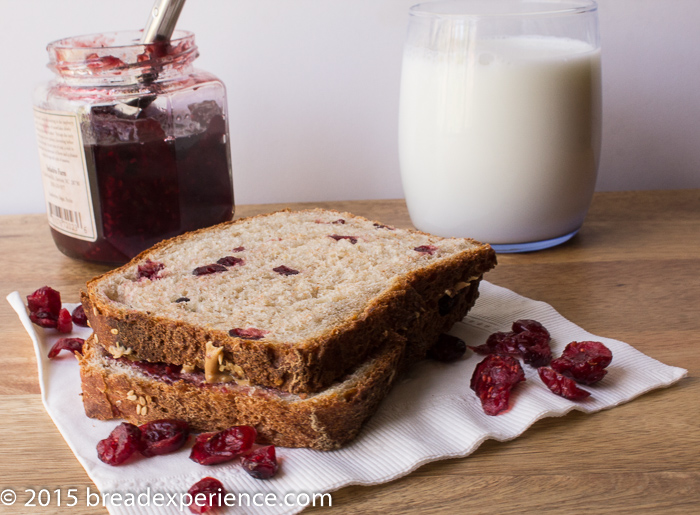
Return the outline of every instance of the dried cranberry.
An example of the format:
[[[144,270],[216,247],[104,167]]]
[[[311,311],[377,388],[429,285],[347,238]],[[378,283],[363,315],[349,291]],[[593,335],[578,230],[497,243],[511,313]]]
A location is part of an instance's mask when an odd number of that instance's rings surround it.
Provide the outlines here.
[[[218,260],[216,264],[222,265],[226,267],[232,267],[238,265],[243,266],[245,263],[243,259],[232,256],[227,256]]]
[[[248,474],[257,479],[268,479],[276,474],[278,467],[274,445],[272,445],[258,448],[247,454],[241,460],[242,465]]]
[[[299,274],[299,271],[297,270],[292,269],[284,265],[282,265],[277,267],[273,268],[273,271],[277,272],[278,274],[286,276]]]
[[[519,351],[513,339],[514,334],[511,332],[495,332],[488,337],[485,343],[479,346],[470,346],[471,349],[478,354],[487,355],[491,354],[519,356]]]
[[[497,332],[490,335],[484,345],[470,348],[480,354],[496,354],[522,357],[526,363],[535,367],[545,366],[551,361],[550,334],[538,321],[524,319],[515,321],[512,325],[512,332]]]
[[[232,252],[240,252],[245,251],[245,247],[243,246],[239,246],[239,247],[234,248],[233,247]]]
[[[605,369],[612,360],[612,353],[605,345],[600,342],[592,341],[584,341],[582,342],[572,342],[567,345],[563,352],[561,357],[554,360],[550,364],[553,369],[562,374],[573,379],[579,383],[588,385],[593,384],[601,380],[608,373]]]
[[[256,430],[250,426],[234,426],[217,433],[203,433],[198,436],[190,454],[190,459],[198,463],[205,465],[212,465],[229,461],[251,449],[257,435]]]
[[[27,296],[28,308],[30,312],[40,312],[49,313],[56,317],[58,317],[61,307],[62,306],[60,292],[53,289],[48,286],[43,287],[38,289],[31,294]]]
[[[549,343],[549,336],[545,336],[540,333],[534,333],[527,331],[515,335],[514,339],[515,343],[521,354],[525,363],[536,368],[550,364],[552,357],[551,349]]]
[[[188,302],[191,300],[187,297],[181,297],[173,301],[176,303]]]
[[[380,229],[396,230],[393,227],[385,225],[379,223],[375,223],[372,225],[376,228]]]
[[[512,331],[516,333],[521,333],[527,331],[533,333],[540,334],[549,338],[550,334],[546,328],[542,324],[537,321],[530,319],[520,319],[513,322],[512,327]]]
[[[85,340],[81,338],[59,338],[54,344],[51,348],[48,354],[48,358],[52,359],[56,358],[61,351],[64,350],[72,351],[74,353],[82,354],[82,350]]]
[[[579,388],[573,380],[563,375],[548,367],[538,367],[538,373],[544,384],[554,393],[570,400],[581,400],[590,396],[589,392]]]
[[[222,483],[217,479],[210,477],[206,477],[196,483],[188,490],[188,494],[192,497],[192,501],[189,506],[190,511],[195,514],[200,514],[205,513],[215,507],[221,506],[222,500],[226,493]]]
[[[203,275],[207,275],[227,271],[227,268],[225,266],[218,264],[210,264],[203,266],[199,267],[193,270],[193,275],[198,276]]]
[[[435,251],[439,248],[433,245],[420,245],[422,246],[415,247],[413,250],[422,254],[433,255]]]
[[[158,420],[139,426],[142,434],[143,446],[141,452],[144,456],[149,457],[171,453],[181,448],[186,442],[189,435],[189,425],[185,421],[166,419]]]
[[[428,350],[427,356],[428,358],[443,362],[451,362],[459,359],[466,353],[466,343],[458,337],[447,334],[441,334],[438,338],[437,342]]]
[[[27,296],[27,302],[30,320],[37,325],[46,328],[56,328],[58,323],[58,319],[61,309],[61,297],[59,292],[47,286],[38,289],[31,294]]]
[[[258,340],[263,338],[265,334],[270,333],[267,331],[255,328],[249,328],[245,329],[241,328],[234,328],[229,331],[229,335],[234,337],[238,337],[243,339],[254,340]]]
[[[330,223],[332,224],[344,224],[347,222],[343,219],[338,219],[332,222]]]
[[[483,410],[488,415],[494,416],[509,409],[510,393],[514,386],[525,379],[524,373],[518,361],[514,357],[491,354],[478,364],[471,379],[470,386],[480,398]]]
[[[29,317],[32,322],[37,325],[44,328],[57,328],[57,317],[50,313],[45,311],[40,311],[38,312],[30,312]]]
[[[60,332],[66,334],[71,333],[73,329],[73,325],[72,318],[70,313],[67,308],[62,308],[59,313],[57,321],[56,329]]]
[[[356,244],[358,240],[357,237],[353,236],[343,236],[335,234],[331,235],[328,236],[332,238],[337,241],[343,240],[347,240],[352,244]]]
[[[137,274],[137,279],[145,278],[152,281],[160,278],[159,272],[165,268],[165,265],[161,263],[152,261],[150,259],[146,259],[144,263],[138,265]]]
[[[117,426],[106,439],[101,440],[97,445],[98,458],[105,463],[114,466],[122,464],[130,458],[135,452],[139,451],[143,448],[142,433],[138,427],[132,424],[124,422]]]
[[[88,327],[88,320],[82,305],[78,305],[73,311],[71,315],[72,320],[74,324],[83,327]]]

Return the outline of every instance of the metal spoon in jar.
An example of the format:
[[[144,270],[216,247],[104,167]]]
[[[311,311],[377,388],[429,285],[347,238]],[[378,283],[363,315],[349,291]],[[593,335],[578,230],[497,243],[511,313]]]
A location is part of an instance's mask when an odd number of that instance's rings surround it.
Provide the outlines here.
[[[156,0],[149,15],[140,43],[146,45],[160,45],[164,49],[169,42],[172,35],[185,2],[185,0]],[[127,118],[138,118],[143,109],[147,108],[156,98],[156,94],[140,96],[131,100],[113,105],[114,111]],[[139,81],[145,84],[150,84],[159,78],[157,68],[151,68],[150,72],[144,74],[139,77]]]

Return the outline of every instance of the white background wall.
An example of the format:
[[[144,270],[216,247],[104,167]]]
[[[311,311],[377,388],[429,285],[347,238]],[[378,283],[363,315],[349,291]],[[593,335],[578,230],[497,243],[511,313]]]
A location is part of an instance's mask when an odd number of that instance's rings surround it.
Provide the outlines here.
[[[219,76],[228,86],[235,195],[238,204],[277,202],[393,198],[402,197],[397,154],[397,112],[401,56],[408,8],[415,0],[187,0],[178,27],[195,32],[201,55],[198,66]],[[603,149],[597,190],[700,188],[700,2],[696,0],[599,0],[603,44],[604,116]],[[0,0],[0,214],[44,212],[44,207],[32,115],[32,91],[35,85],[48,79],[46,43],[63,37],[102,31],[142,28],[153,0]]]

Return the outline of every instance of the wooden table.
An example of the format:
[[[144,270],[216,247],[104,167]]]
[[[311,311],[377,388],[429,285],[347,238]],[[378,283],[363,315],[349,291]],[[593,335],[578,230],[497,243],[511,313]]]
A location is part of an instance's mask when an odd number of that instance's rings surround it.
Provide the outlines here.
[[[435,462],[389,484],[372,487],[347,487],[333,494],[334,513],[443,513],[447,514],[600,513],[700,513],[700,256],[700,190],[598,193],[580,235],[561,247],[535,253],[499,256],[499,265],[486,279],[529,297],[550,303],[564,316],[593,333],[625,341],[664,363],[689,368],[689,376],[670,388],[655,391],[617,408],[591,415],[574,412],[564,417],[541,420],[513,442],[486,442],[468,458]],[[0,513],[105,513],[85,506],[85,490],[92,484],[45,412],[40,399],[35,358],[29,338],[8,303],[0,301],[0,321],[3,333],[0,352],[0,491],[12,487],[20,499],[11,509],[0,505]],[[0,216],[0,291],[4,295],[17,289],[23,296],[46,283],[61,291],[65,301],[76,302],[81,284],[107,268],[71,260],[55,250],[44,215]],[[402,227],[411,226],[403,200],[313,203],[348,211]],[[77,508],[23,508],[27,489],[79,489]],[[237,214],[242,216],[274,210],[282,205],[239,206]],[[297,203],[292,208],[311,206]]]

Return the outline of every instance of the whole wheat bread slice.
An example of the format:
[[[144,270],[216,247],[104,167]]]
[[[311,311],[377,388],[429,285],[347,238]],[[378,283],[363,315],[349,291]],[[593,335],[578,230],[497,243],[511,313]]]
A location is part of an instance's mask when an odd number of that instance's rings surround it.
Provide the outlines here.
[[[305,447],[321,450],[335,449],[355,438],[363,424],[374,412],[396,379],[405,362],[405,339],[390,332],[382,343],[380,353],[342,381],[317,394],[292,394],[273,389],[228,383],[206,384],[202,373],[182,373],[179,367],[169,368],[165,366],[145,368],[143,364],[123,358],[115,359],[96,344],[92,335],[86,342],[83,356],[79,358],[85,411],[89,417],[105,420],[121,418],[135,424],[166,418],[187,421],[194,431],[217,431],[236,425],[252,425],[258,432],[258,443],[269,443],[286,447]]]
[[[81,297],[97,342],[112,355],[137,360],[182,365],[193,371],[208,370],[208,381],[227,380],[242,384],[258,385],[292,393],[320,392],[364,364],[375,352],[389,330],[410,341],[407,353],[413,361],[422,358],[426,349],[468,311],[478,296],[478,284],[484,273],[496,264],[495,254],[489,246],[469,239],[446,239],[414,231],[397,229],[350,214],[318,209],[298,212],[285,211],[234,221],[180,236],[156,245],[122,267],[90,281]],[[214,273],[195,275],[221,260]]]

